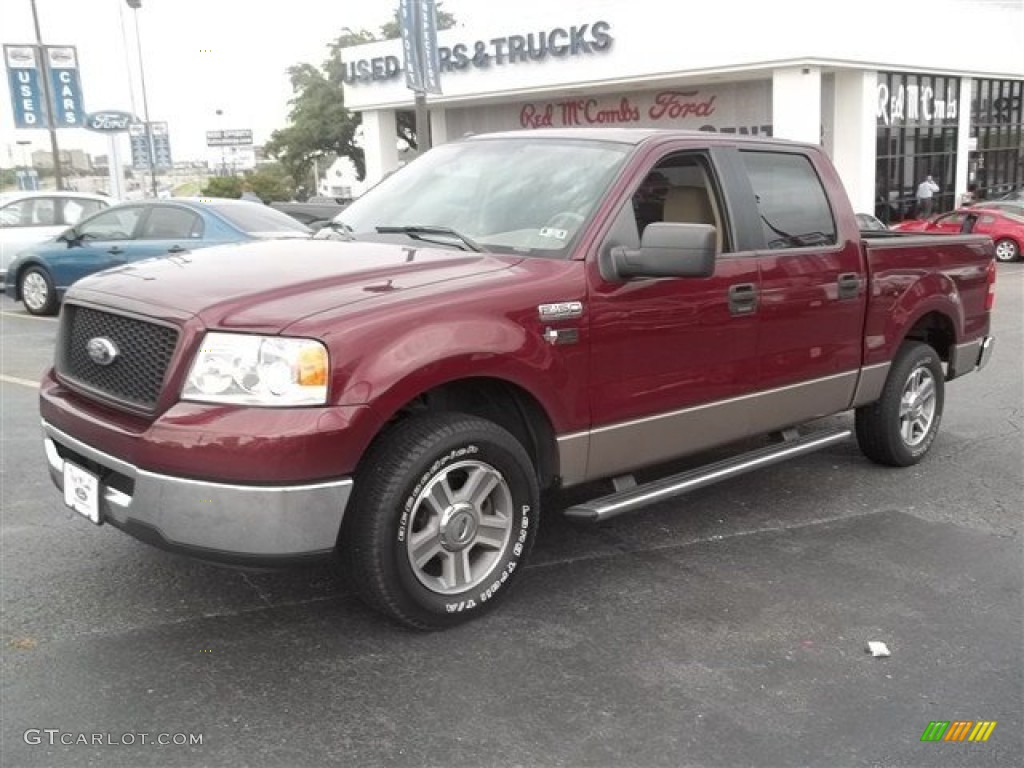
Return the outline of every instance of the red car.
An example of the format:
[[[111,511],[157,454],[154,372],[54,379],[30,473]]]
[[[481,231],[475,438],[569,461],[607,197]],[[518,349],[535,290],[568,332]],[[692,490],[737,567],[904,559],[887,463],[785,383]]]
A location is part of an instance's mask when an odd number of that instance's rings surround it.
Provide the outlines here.
[[[995,258],[1001,262],[1013,262],[1020,258],[1021,246],[1024,241],[1024,217],[1008,211],[989,208],[962,208],[953,212],[936,216],[929,220],[908,220],[892,226],[891,229],[899,231],[929,232],[953,234],[969,233],[989,235],[995,243]]]

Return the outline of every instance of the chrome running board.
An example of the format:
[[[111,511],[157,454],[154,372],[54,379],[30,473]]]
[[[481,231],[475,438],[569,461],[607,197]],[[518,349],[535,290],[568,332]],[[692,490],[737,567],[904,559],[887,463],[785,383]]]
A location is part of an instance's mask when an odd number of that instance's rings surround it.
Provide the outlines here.
[[[852,434],[851,429],[834,428],[815,432],[804,436],[789,438],[779,444],[766,446],[737,456],[621,491],[570,507],[563,513],[568,517],[583,521],[600,522],[625,513],[765,467],[821,449],[849,438]]]

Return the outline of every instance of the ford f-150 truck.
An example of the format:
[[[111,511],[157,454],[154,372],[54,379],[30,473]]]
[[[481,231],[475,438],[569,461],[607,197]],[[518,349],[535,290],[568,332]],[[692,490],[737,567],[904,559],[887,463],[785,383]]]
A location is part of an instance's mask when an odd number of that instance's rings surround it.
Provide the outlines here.
[[[62,310],[54,365],[40,384],[44,445],[51,476],[73,510],[162,548],[220,562],[260,567],[339,555],[366,602],[398,621],[420,628],[444,627],[478,615],[503,598],[522,571],[537,532],[541,490],[607,480],[594,499],[562,510],[576,519],[595,522],[852,437],[873,461],[901,467],[919,462],[937,437],[946,382],[984,366],[994,345],[988,329],[995,277],[992,242],[985,237],[860,232],[836,172],[819,146],[694,132],[604,129],[482,135],[434,148],[357,199],[314,239],[226,246],[128,265],[82,280],[69,291]],[[638,486],[634,471],[732,444],[743,446],[727,458]],[[854,409],[852,429],[847,420],[824,417]]]

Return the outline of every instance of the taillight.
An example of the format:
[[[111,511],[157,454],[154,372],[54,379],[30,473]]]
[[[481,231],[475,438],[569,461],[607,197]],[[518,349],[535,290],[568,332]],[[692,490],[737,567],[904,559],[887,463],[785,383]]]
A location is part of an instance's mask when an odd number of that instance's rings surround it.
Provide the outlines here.
[[[996,268],[996,263],[994,259],[988,263],[986,274],[987,292],[985,303],[985,310],[989,311],[993,308],[995,296]]]

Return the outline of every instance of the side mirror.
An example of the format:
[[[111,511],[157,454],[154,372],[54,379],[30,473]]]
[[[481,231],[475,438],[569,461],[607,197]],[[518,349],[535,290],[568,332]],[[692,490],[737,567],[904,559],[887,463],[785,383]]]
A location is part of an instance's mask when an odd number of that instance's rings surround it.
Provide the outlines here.
[[[63,242],[67,243],[69,247],[75,245],[80,241],[80,237],[74,228],[72,227],[59,234],[56,238],[58,242]]]
[[[622,279],[642,277],[709,277],[714,275],[717,240],[717,230],[713,225],[657,222],[649,225],[644,230],[639,250],[631,250],[620,247],[612,250],[611,257],[615,274]]]

